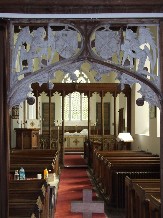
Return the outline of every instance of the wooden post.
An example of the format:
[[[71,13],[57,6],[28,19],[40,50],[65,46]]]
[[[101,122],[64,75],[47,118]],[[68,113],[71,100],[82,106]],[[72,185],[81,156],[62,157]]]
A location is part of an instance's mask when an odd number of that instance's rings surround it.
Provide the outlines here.
[[[163,217],[163,133],[162,135],[163,127],[163,102],[161,102],[160,115],[160,175],[161,183],[160,181],[161,187],[161,202],[162,200],[161,207],[161,217]],[[163,94],[163,20],[161,20],[160,23],[159,40],[159,45],[160,51],[159,49],[160,53],[159,55],[160,59],[159,61],[160,65],[160,85],[162,96]]]
[[[39,115],[38,112],[40,113],[40,111],[38,109],[38,89],[36,92],[36,119],[40,119],[41,118],[37,115]]]
[[[116,118],[117,120],[116,113],[117,108],[116,105],[116,98],[117,96],[116,91],[113,95],[114,99],[114,134],[115,138],[117,134],[116,123]],[[115,145],[116,146],[114,146],[116,150],[118,149],[118,145],[116,140]]]
[[[131,89],[130,92],[127,93],[127,132],[130,132],[131,134]]]
[[[65,130],[64,115],[64,108],[65,104],[64,103],[65,95],[65,91],[63,91],[62,94],[62,122],[61,120],[62,124],[62,138],[60,146],[61,157],[60,158],[60,163],[63,167],[64,165],[64,134]]]
[[[102,143],[102,151],[104,148],[104,94],[102,90],[101,95],[101,129]]]
[[[90,140],[91,130],[90,116],[90,92],[88,92],[88,140]]]
[[[115,92],[113,96],[114,98],[114,135],[116,136],[117,135],[116,124],[116,98],[117,96]]]
[[[7,69],[9,66],[8,60],[9,54],[8,55],[9,48],[8,50],[9,41],[7,38],[7,26],[4,22],[6,21],[2,20],[1,19],[0,26],[0,53],[1,51],[0,60],[0,103],[1,101],[0,112],[1,116],[0,117],[0,166],[0,188],[1,192],[0,197],[0,216],[1,218],[5,218],[9,217],[8,212],[8,193],[9,173],[9,165],[10,167],[9,158],[9,148],[10,150],[9,141],[9,136],[10,128],[9,117],[9,113],[7,101],[7,93],[9,81],[9,69]]]
[[[26,106],[28,105],[26,104],[26,100],[23,102],[23,125],[24,127],[23,128],[25,128],[26,118],[27,118],[26,115],[27,114]],[[22,127],[21,128],[22,128]]]
[[[51,90],[49,90],[49,147],[51,150]]]

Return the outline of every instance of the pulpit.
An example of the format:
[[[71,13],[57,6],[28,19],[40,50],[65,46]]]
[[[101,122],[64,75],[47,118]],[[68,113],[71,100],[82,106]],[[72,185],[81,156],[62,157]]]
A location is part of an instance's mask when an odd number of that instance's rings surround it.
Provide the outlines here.
[[[41,129],[27,128],[15,128],[16,134],[16,148],[19,149],[34,149],[39,147],[39,130]]]

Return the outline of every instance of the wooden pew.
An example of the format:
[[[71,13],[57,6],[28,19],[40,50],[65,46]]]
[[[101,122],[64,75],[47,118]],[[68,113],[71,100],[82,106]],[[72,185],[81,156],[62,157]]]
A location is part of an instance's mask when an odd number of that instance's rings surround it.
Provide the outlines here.
[[[28,218],[33,216],[33,217],[37,218],[41,217],[39,210],[36,203],[35,204],[28,202],[30,203],[24,202],[26,203],[17,202],[19,203],[9,203],[9,218]]]
[[[38,180],[34,179],[36,180],[28,180],[10,181],[9,186],[9,217],[29,217],[34,213],[36,217],[42,216],[41,215],[42,208],[41,207],[38,199],[41,201],[43,195],[41,190],[42,186],[46,184],[46,181],[44,180]]]
[[[158,184],[154,182],[154,183],[149,182],[151,183],[145,182],[147,183],[140,183],[140,182],[138,183],[133,185],[133,188],[135,192],[135,205],[131,205],[131,208],[136,207],[137,209],[135,210],[136,214],[135,214],[137,218],[149,218],[149,200],[146,195],[147,193],[150,194],[156,193],[160,194],[160,183],[158,183]]]
[[[157,158],[158,160],[161,159],[157,156],[155,156],[150,153],[148,153],[140,151],[120,151],[110,152],[104,151],[102,152],[96,152],[96,159],[94,162],[94,167],[92,171],[93,171],[94,176],[96,180],[104,186],[104,181],[106,177],[106,170],[109,160],[113,160],[115,157],[121,159],[131,159],[132,156],[132,159],[152,159],[156,160]]]
[[[94,154],[93,169],[92,169],[94,174],[95,174],[96,179],[98,179],[101,169],[101,163],[103,162],[104,158],[106,162],[106,157],[109,162],[109,158],[114,157],[140,157],[140,159],[143,155],[143,157],[147,156],[147,157],[151,156],[153,157],[157,157],[159,158],[157,154],[157,156],[155,155],[150,154],[152,153],[141,151],[96,151],[95,149]]]
[[[112,205],[114,202],[114,205],[118,208],[125,208],[126,203],[125,196],[126,191],[125,188],[125,179],[127,176],[131,178],[132,179],[138,178],[141,179],[147,179],[154,178],[155,180],[160,178],[160,173],[158,172],[144,171],[135,171],[131,172],[117,172],[113,173],[113,180],[114,184],[112,192]]]
[[[129,157],[107,157],[105,158],[101,157],[101,161],[99,169],[99,174],[97,175],[98,177],[97,176],[99,183],[100,181],[103,188],[104,188],[106,182],[105,181],[106,176],[107,164],[108,166],[109,162],[113,162],[116,158],[116,161],[123,161],[124,163],[129,160],[129,161],[133,160],[132,161],[148,161],[150,160],[151,162],[154,161],[158,161],[156,160],[160,161],[160,158],[159,157],[147,156],[149,157],[144,156],[138,157],[140,156],[131,156]]]
[[[15,150],[11,151],[10,158],[10,172],[13,174],[16,169],[20,169],[22,166],[25,170],[27,178],[28,177],[36,177],[37,174],[43,174],[44,169],[46,168],[57,175],[59,175],[59,152],[56,150],[42,150],[36,149],[38,150],[34,150],[28,149],[30,150],[25,149],[27,150]]]
[[[54,213],[52,213],[53,211],[54,205],[52,205],[52,191],[54,192],[51,187],[47,184],[45,180],[42,180],[32,179],[30,180],[26,180],[10,181],[9,186],[9,217],[15,218],[22,217],[31,217],[32,215],[39,218],[54,217]]]
[[[146,194],[148,201],[149,199],[149,217],[152,218],[161,218],[161,201],[160,197],[161,199],[160,193],[153,193],[151,194],[147,193],[147,196]]]
[[[113,175],[117,172],[155,172],[159,172],[160,167],[160,163],[158,160],[154,161],[148,160],[134,160],[130,159],[132,160],[125,160],[127,161],[121,160],[115,160],[108,163],[108,169],[106,172],[106,177],[105,183],[106,191],[106,195],[108,199],[110,205],[117,207],[117,206],[114,201],[113,194],[113,190],[117,190],[118,188],[117,186],[116,188],[116,183],[114,183],[114,177]],[[122,181],[123,183],[126,181]]]
[[[92,167],[93,172],[97,178],[99,173],[99,172],[101,168],[101,162],[104,158],[109,157],[107,158],[112,157],[134,157],[155,156],[151,154],[152,153],[141,151],[124,151],[126,150],[118,151],[119,150],[113,151],[100,151],[94,150],[93,161],[93,169]]]
[[[92,167],[93,163],[93,154],[94,150],[101,151],[102,151],[102,147],[103,147],[101,142],[97,141],[92,142],[94,141],[89,141],[89,143],[87,147],[87,149],[85,149],[87,152],[87,158],[88,166]]]
[[[23,149],[25,150],[17,149],[12,149],[10,153],[17,154],[23,154],[21,153],[27,154],[32,153],[30,154],[34,153],[41,154],[45,154],[52,155],[53,156],[56,152],[58,150],[54,149]]]
[[[157,204],[157,208],[153,202],[155,202],[151,200],[151,203],[150,200],[154,194],[155,195],[160,196],[160,179],[132,179],[127,176],[125,179],[125,203],[126,218],[156,218],[158,216],[151,216],[154,214],[159,214],[160,212],[160,204]],[[156,213],[154,212],[157,211]]]
[[[136,178],[141,178],[143,175],[143,178],[151,178],[149,177],[159,178],[160,172],[160,158],[156,155],[152,155],[151,153],[140,151],[113,151],[109,152],[105,151],[98,151],[94,157],[95,158],[94,163],[93,175],[97,185],[101,193],[108,202],[109,205],[115,207],[124,207],[124,197],[119,197],[120,195],[124,196],[125,191],[125,176],[129,175]]]

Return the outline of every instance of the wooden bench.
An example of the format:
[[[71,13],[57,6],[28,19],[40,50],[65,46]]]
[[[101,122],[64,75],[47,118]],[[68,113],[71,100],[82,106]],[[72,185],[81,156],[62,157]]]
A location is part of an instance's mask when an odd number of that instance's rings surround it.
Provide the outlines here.
[[[152,161],[158,161],[156,160],[160,161],[160,158],[158,157],[154,157],[150,156],[148,157],[144,156],[138,157],[140,156],[135,157],[137,156],[130,157],[132,156],[128,157],[105,157],[107,158],[101,157],[100,163],[100,167],[99,167],[97,172],[96,175],[99,182],[104,186],[105,184],[106,173],[107,167],[110,161],[111,162],[112,162],[116,160],[117,161],[123,161],[124,163],[128,161],[128,160],[131,161],[143,161],[141,160],[146,161],[151,161],[152,164]],[[98,172],[98,176],[97,174]]]
[[[98,141],[95,141],[93,142],[89,140],[87,140],[84,144],[84,158],[87,162],[88,164],[88,166],[92,167],[93,161],[93,152],[96,148],[96,150],[100,150],[101,152],[102,148],[102,143]]]
[[[41,215],[38,208],[36,202],[35,204],[28,202],[30,203],[24,202],[26,203],[17,202],[19,203],[9,203],[9,218],[28,218],[34,216],[32,217],[38,218],[40,217],[41,218]]]
[[[36,177],[37,174],[43,174],[44,169],[46,168],[57,175],[59,175],[59,152],[56,150],[42,150],[36,149],[38,150],[34,150],[28,149],[30,150],[25,149],[27,150],[15,150],[11,151],[10,158],[10,171],[13,176],[14,172],[14,171],[20,169],[22,166],[25,170],[27,178],[28,177]]]
[[[149,202],[149,218],[161,218],[161,198],[160,193],[153,193],[151,194],[147,193],[146,196]]]
[[[104,197],[110,206],[124,208],[125,204],[124,198],[125,188],[125,176],[130,175],[134,178],[141,178],[143,175],[143,178],[151,178],[149,177],[159,178],[160,174],[160,158],[156,155],[152,155],[151,153],[139,151],[113,151],[109,152],[103,151],[98,151],[94,157],[97,160],[94,160],[94,169],[92,170],[94,178],[99,189],[101,193]]]
[[[125,179],[125,199],[126,205],[125,203],[126,218],[155,218],[158,216],[152,216],[152,214],[159,214],[160,212],[160,204],[157,204],[157,207],[153,205],[156,205],[152,199],[155,199],[151,196],[155,195],[160,196],[160,179],[132,179],[127,176]],[[157,211],[157,213],[154,212]],[[151,198],[151,203],[150,201]]]
[[[147,183],[140,183],[140,182],[138,183],[133,185],[133,190],[134,188],[135,194],[134,205],[131,205],[131,210],[134,207],[138,208],[135,210],[136,216],[138,218],[149,218],[149,199],[147,197],[147,193],[150,194],[156,193],[160,194],[160,183],[155,183],[149,182],[151,183],[145,182]]]
[[[18,181],[10,181],[9,186],[9,217],[30,217],[33,213],[37,217],[41,216],[41,213],[42,209],[40,205],[37,205],[39,202],[38,198],[39,200],[40,198],[40,204],[43,195],[41,190],[42,186],[46,184],[46,181],[44,180],[20,180]]]
[[[152,153],[141,151],[122,151],[124,150],[120,151],[98,151],[94,150],[93,165],[93,173],[97,175],[99,173],[101,166],[101,162],[104,158],[117,157],[134,157],[155,156],[151,154]]]
[[[98,178],[101,171],[101,167],[105,160],[106,165],[109,160],[109,159],[113,159],[115,157],[124,158],[131,157],[135,158],[133,157],[139,158],[140,156],[140,160],[142,157],[157,157],[159,160],[159,157],[155,155],[153,155],[150,153],[142,151],[111,151],[107,152],[109,151],[102,151],[100,152],[95,150],[94,160],[93,169],[92,168],[94,175],[95,173],[95,177]]]
[[[116,185],[114,182],[114,177],[113,175],[117,172],[155,172],[159,172],[160,167],[160,163],[158,160],[154,161],[148,160],[134,160],[130,159],[132,160],[113,160],[108,163],[108,169],[106,170],[106,174],[104,182],[104,185],[106,189],[106,194],[108,197],[109,201],[113,203],[112,200],[112,191],[117,188],[117,189],[119,188],[114,186]],[[123,182],[124,184],[124,181]]]
[[[125,208],[126,203],[125,196],[126,191],[125,190],[125,179],[127,176],[131,178],[131,179],[135,178],[144,179],[148,179],[152,178],[157,179],[159,180],[160,176],[160,173],[158,172],[144,171],[134,171],[132,172],[117,172],[113,173],[113,180],[114,184],[112,192],[112,203],[118,208]]]
[[[97,152],[96,155],[97,155],[96,158],[94,165],[93,172],[94,176],[99,183],[102,183],[104,186],[103,181],[104,183],[104,178],[106,178],[106,169],[109,161],[114,160],[115,158],[120,160],[121,159],[131,159],[131,156],[134,161],[134,159],[139,160],[137,159],[143,160],[141,159],[147,160],[151,159],[155,160],[159,160],[161,159],[157,156],[152,155],[151,153],[147,153],[138,151],[129,151],[120,152],[122,151],[110,152],[106,152],[102,151],[104,152]]]
[[[32,179],[30,180],[26,180],[10,181],[9,186],[9,217],[15,218],[22,217],[31,217],[32,215],[39,218],[52,217],[50,218],[54,217],[54,208],[52,194],[54,195],[55,191],[54,192],[54,187],[50,187],[46,182],[47,181],[43,180]]]

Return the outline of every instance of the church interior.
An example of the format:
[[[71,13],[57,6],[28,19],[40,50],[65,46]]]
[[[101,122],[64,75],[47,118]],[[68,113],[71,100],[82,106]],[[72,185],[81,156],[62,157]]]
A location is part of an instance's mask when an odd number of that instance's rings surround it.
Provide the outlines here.
[[[153,4],[152,0],[146,1],[125,0],[112,2],[108,0],[94,0],[77,2],[72,0],[68,2],[64,0],[56,1],[8,0],[1,0],[0,5],[0,63],[1,77],[0,82],[1,116],[0,123],[1,127],[0,138],[0,190],[0,218],[58,218],[62,217],[125,218],[161,218],[163,214],[163,207],[161,203],[163,198],[163,175],[162,171],[163,141],[162,137],[163,107],[163,50],[163,3],[159,0]]]

